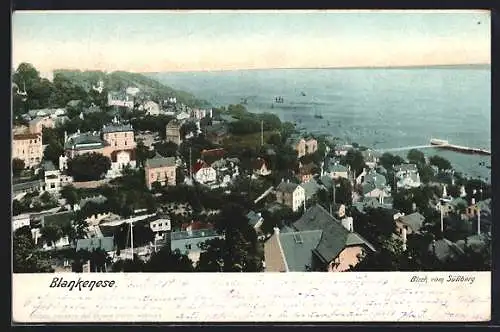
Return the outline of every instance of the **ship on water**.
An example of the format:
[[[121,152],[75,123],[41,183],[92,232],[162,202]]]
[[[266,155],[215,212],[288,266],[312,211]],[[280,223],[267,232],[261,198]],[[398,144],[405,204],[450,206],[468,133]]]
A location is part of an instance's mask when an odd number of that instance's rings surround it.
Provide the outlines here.
[[[446,140],[439,139],[433,138],[430,140],[430,144],[433,145],[435,145],[440,146],[447,145],[450,143]]]

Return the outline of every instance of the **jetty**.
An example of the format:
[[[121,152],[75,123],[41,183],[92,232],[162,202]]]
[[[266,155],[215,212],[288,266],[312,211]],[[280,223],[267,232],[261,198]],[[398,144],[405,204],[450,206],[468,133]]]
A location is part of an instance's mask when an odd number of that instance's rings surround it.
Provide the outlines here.
[[[430,144],[435,147],[458,152],[469,154],[487,155],[491,155],[491,151],[485,149],[468,147],[464,146],[457,145],[451,144],[448,141],[439,139],[430,139]]]

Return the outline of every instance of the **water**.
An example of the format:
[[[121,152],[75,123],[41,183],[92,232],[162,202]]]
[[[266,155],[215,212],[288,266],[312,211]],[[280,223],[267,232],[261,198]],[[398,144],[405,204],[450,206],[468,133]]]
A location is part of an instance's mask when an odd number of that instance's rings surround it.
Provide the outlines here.
[[[188,91],[216,106],[241,103],[243,97],[247,99],[247,110],[254,112],[273,112],[285,121],[296,122],[298,127],[312,133],[333,135],[347,142],[353,142],[377,149],[391,149],[408,146],[423,146],[429,143],[430,138],[448,139],[452,144],[491,149],[491,77],[489,68],[461,67],[445,68],[373,69],[311,69],[265,70],[188,73],[161,73],[152,75],[162,82],[175,88]],[[439,155],[449,159],[457,170],[470,176],[490,179],[490,170],[478,164],[482,161],[491,166],[491,157],[468,155],[448,151],[425,148],[423,152],[427,155]],[[283,96],[284,104],[273,104],[275,96]],[[405,156],[407,151],[391,152]],[[314,114],[321,114],[323,119],[314,118]]]

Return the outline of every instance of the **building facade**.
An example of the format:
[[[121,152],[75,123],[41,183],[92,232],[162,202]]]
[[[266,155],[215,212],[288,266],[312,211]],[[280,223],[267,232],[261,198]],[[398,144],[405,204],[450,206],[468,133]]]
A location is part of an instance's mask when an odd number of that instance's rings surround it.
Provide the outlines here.
[[[174,144],[179,145],[182,141],[180,130],[181,128],[181,122],[175,119],[169,122],[166,127],[166,141],[176,143]]]
[[[13,137],[12,155],[12,159],[20,159],[24,161],[26,168],[31,168],[37,166],[41,162],[43,155],[42,138],[42,134],[14,134]]]
[[[282,181],[276,189],[276,201],[279,203],[289,207],[295,212],[299,210],[303,206],[305,199],[305,193],[304,188],[299,185],[295,183]]]
[[[168,157],[166,158],[158,156],[151,159],[147,159],[145,163],[145,175],[146,185],[149,190],[151,190],[154,182],[159,182],[162,187],[167,185],[174,186],[176,185],[176,161],[174,157]]]

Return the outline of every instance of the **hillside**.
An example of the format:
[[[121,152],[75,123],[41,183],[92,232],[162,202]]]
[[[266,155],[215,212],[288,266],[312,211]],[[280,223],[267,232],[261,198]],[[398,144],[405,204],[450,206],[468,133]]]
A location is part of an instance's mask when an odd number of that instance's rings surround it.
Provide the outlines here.
[[[141,93],[149,95],[154,98],[165,99],[168,97],[176,97],[178,101],[190,106],[208,106],[207,102],[198,99],[193,95],[184,91],[176,90],[142,74],[119,71],[108,73],[100,71],[88,71],[66,70],[54,70],[54,76],[61,75],[74,83],[82,87],[87,91],[91,89],[92,85],[96,85],[99,80],[103,81],[106,89],[112,91],[117,91],[125,89],[128,87],[136,87],[140,89]]]

